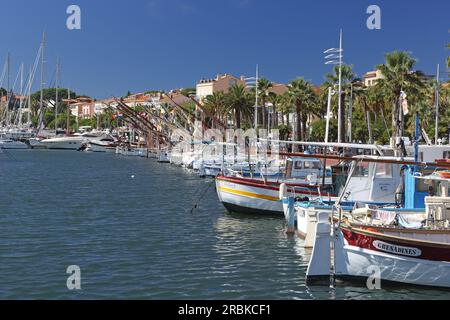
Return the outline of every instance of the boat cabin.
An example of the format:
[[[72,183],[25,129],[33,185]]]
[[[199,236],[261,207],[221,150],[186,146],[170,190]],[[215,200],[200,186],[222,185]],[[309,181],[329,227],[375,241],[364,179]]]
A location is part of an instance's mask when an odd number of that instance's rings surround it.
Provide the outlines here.
[[[313,158],[294,157],[286,158],[286,179],[307,180],[313,183],[320,181],[323,176],[323,164],[321,160]],[[325,173],[325,177],[331,180],[331,169],[326,169]]]
[[[447,171],[434,172],[434,168],[429,168],[423,169],[419,173],[414,166],[409,166],[404,171],[404,179],[405,183],[404,194],[405,201],[403,206],[407,209],[425,208],[426,200],[427,197],[448,197],[449,177]]]
[[[376,202],[382,204],[395,203],[396,199],[395,194],[402,180],[401,173],[401,165],[400,164],[373,162],[358,162],[352,176],[347,179],[349,179],[348,184],[344,197],[345,201],[366,201]],[[398,158],[381,156],[370,156],[370,158],[375,159],[398,160]]]

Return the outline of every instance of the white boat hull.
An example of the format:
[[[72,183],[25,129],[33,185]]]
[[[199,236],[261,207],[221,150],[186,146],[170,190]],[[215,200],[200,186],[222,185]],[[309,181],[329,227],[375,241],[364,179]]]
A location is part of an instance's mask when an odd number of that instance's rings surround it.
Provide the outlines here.
[[[218,197],[225,207],[230,211],[236,212],[264,214],[283,214],[283,210],[282,203],[278,195],[279,191],[269,189],[253,187],[222,180],[216,179],[216,186]]]
[[[0,141],[0,149],[9,150],[19,150],[28,149],[29,147],[27,144],[19,141]]]
[[[440,287],[450,287],[450,262],[442,261],[434,261],[403,256],[362,248],[348,244],[340,230],[336,235],[335,248],[336,276],[343,276],[362,277],[367,278],[374,275],[373,266],[377,267],[380,272],[380,279],[390,281],[418,285]]]
[[[368,283],[374,284],[378,281],[382,287],[382,281],[398,282],[415,285],[450,288],[450,245],[446,243],[441,243],[412,239],[408,236],[396,237],[382,233],[373,228],[363,229],[356,229],[344,226],[340,227],[335,227],[334,236],[330,238],[330,229],[329,213],[320,211],[316,226],[313,252],[309,264],[307,272],[307,278],[330,276],[330,264],[332,260],[330,246],[330,239],[333,239],[335,276],[341,278],[361,278],[366,279]],[[417,232],[426,235],[427,231],[423,230]]]
[[[42,140],[40,144],[44,146],[48,149],[57,150],[80,150],[83,146],[85,142],[84,139],[60,139],[57,138],[53,139]]]
[[[102,145],[91,143],[89,143],[88,146],[89,151],[94,152],[109,152],[113,153],[116,152],[116,147],[114,146],[106,145]]]

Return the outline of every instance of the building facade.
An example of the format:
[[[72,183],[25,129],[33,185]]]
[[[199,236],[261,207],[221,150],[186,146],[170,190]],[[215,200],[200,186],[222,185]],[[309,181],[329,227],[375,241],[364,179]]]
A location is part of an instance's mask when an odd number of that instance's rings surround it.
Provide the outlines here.
[[[374,70],[376,71],[371,71],[366,73],[364,76],[364,84],[366,87],[370,87],[376,85],[376,84],[379,79],[383,79],[384,77],[381,71],[379,70]]]
[[[198,82],[196,88],[196,93],[198,101],[203,102],[206,97],[214,93],[218,92],[222,92],[227,93],[232,86],[236,85],[240,85],[244,86],[246,85],[244,77],[242,76],[238,78],[229,74],[225,74],[223,75],[218,75],[213,79],[203,79]]]

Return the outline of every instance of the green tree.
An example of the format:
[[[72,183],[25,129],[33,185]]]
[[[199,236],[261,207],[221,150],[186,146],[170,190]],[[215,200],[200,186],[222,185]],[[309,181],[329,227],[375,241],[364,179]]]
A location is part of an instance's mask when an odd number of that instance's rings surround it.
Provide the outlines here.
[[[317,104],[317,98],[312,85],[302,77],[299,77],[289,83],[289,87],[288,92],[292,102],[295,107],[296,117],[296,141],[306,141],[306,126],[309,116],[312,112]]]
[[[213,94],[208,96],[205,98],[203,107],[208,111],[211,113],[216,115],[219,119],[223,120],[226,113],[226,95],[221,91],[217,91],[219,92],[214,92]]]
[[[407,94],[409,102],[418,97],[420,90],[424,87],[423,74],[417,71],[412,71],[417,61],[409,55],[409,53],[402,51],[394,51],[385,55],[385,63],[375,67],[380,70],[384,77],[377,82],[376,87],[384,92],[388,98],[392,106],[392,132],[394,138],[403,136],[405,125],[404,114],[400,105],[400,95],[402,90]]]
[[[294,110],[292,101],[291,96],[289,92],[286,92],[279,96],[278,109],[282,116],[281,117],[282,125],[284,125],[285,123],[285,118],[286,120],[286,125],[289,127],[290,126],[289,119],[289,114],[290,114],[295,111]]]
[[[268,97],[268,102],[272,104],[272,110],[271,127],[274,128],[278,126],[278,105],[280,104],[281,100],[281,96],[273,92],[269,92]]]
[[[258,95],[260,99],[261,103],[261,113],[262,117],[259,119],[261,119],[263,128],[267,128],[267,110],[266,105],[270,93],[270,89],[271,89],[273,85],[268,79],[264,78],[260,78],[258,81]]]
[[[196,88],[192,87],[187,87],[189,88],[185,88],[180,91],[184,96],[189,97],[191,95],[195,95],[196,93]]]
[[[350,93],[351,88],[351,84],[356,81],[356,76],[353,71],[351,65],[342,65],[341,72],[341,104],[340,117],[341,121],[340,128],[340,134],[342,141],[339,142],[345,142],[345,134],[346,130],[345,123],[345,104],[346,98]],[[326,80],[323,86],[328,88],[329,86],[333,87],[336,92],[338,91],[339,77],[339,66],[335,65],[332,73],[328,73],[326,76]],[[333,106],[338,106],[338,96],[337,94],[333,96]]]
[[[240,85],[235,85],[230,88],[228,93],[226,95],[226,109],[227,113],[232,113],[234,116],[234,123],[236,128],[241,128],[241,123],[244,118],[247,118],[249,121],[251,118],[253,103],[252,97],[246,90],[244,86]]]
[[[313,141],[325,141],[326,123],[326,119],[317,119],[311,123],[311,134],[310,139]],[[329,129],[329,135],[328,139],[329,141],[333,141],[337,140],[337,121],[336,119],[332,119],[330,120]]]
[[[291,129],[288,125],[282,124],[276,127],[279,131],[279,136],[280,140],[288,140],[289,136],[291,133]]]
[[[450,70],[450,56],[448,56],[447,59],[447,68],[449,68]],[[448,45],[447,43],[447,48],[450,49],[450,42]]]

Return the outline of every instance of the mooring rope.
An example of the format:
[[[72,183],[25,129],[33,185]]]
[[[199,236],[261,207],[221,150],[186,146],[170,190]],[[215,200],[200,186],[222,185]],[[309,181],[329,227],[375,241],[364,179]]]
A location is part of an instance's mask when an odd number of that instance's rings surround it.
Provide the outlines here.
[[[196,202],[195,202],[190,211],[191,214],[193,214],[196,209],[197,209],[200,202],[204,197],[212,185],[214,185],[215,181],[216,180],[212,180],[212,181],[208,183],[206,188],[205,189],[200,195],[200,196]],[[199,187],[196,191],[200,189]]]

